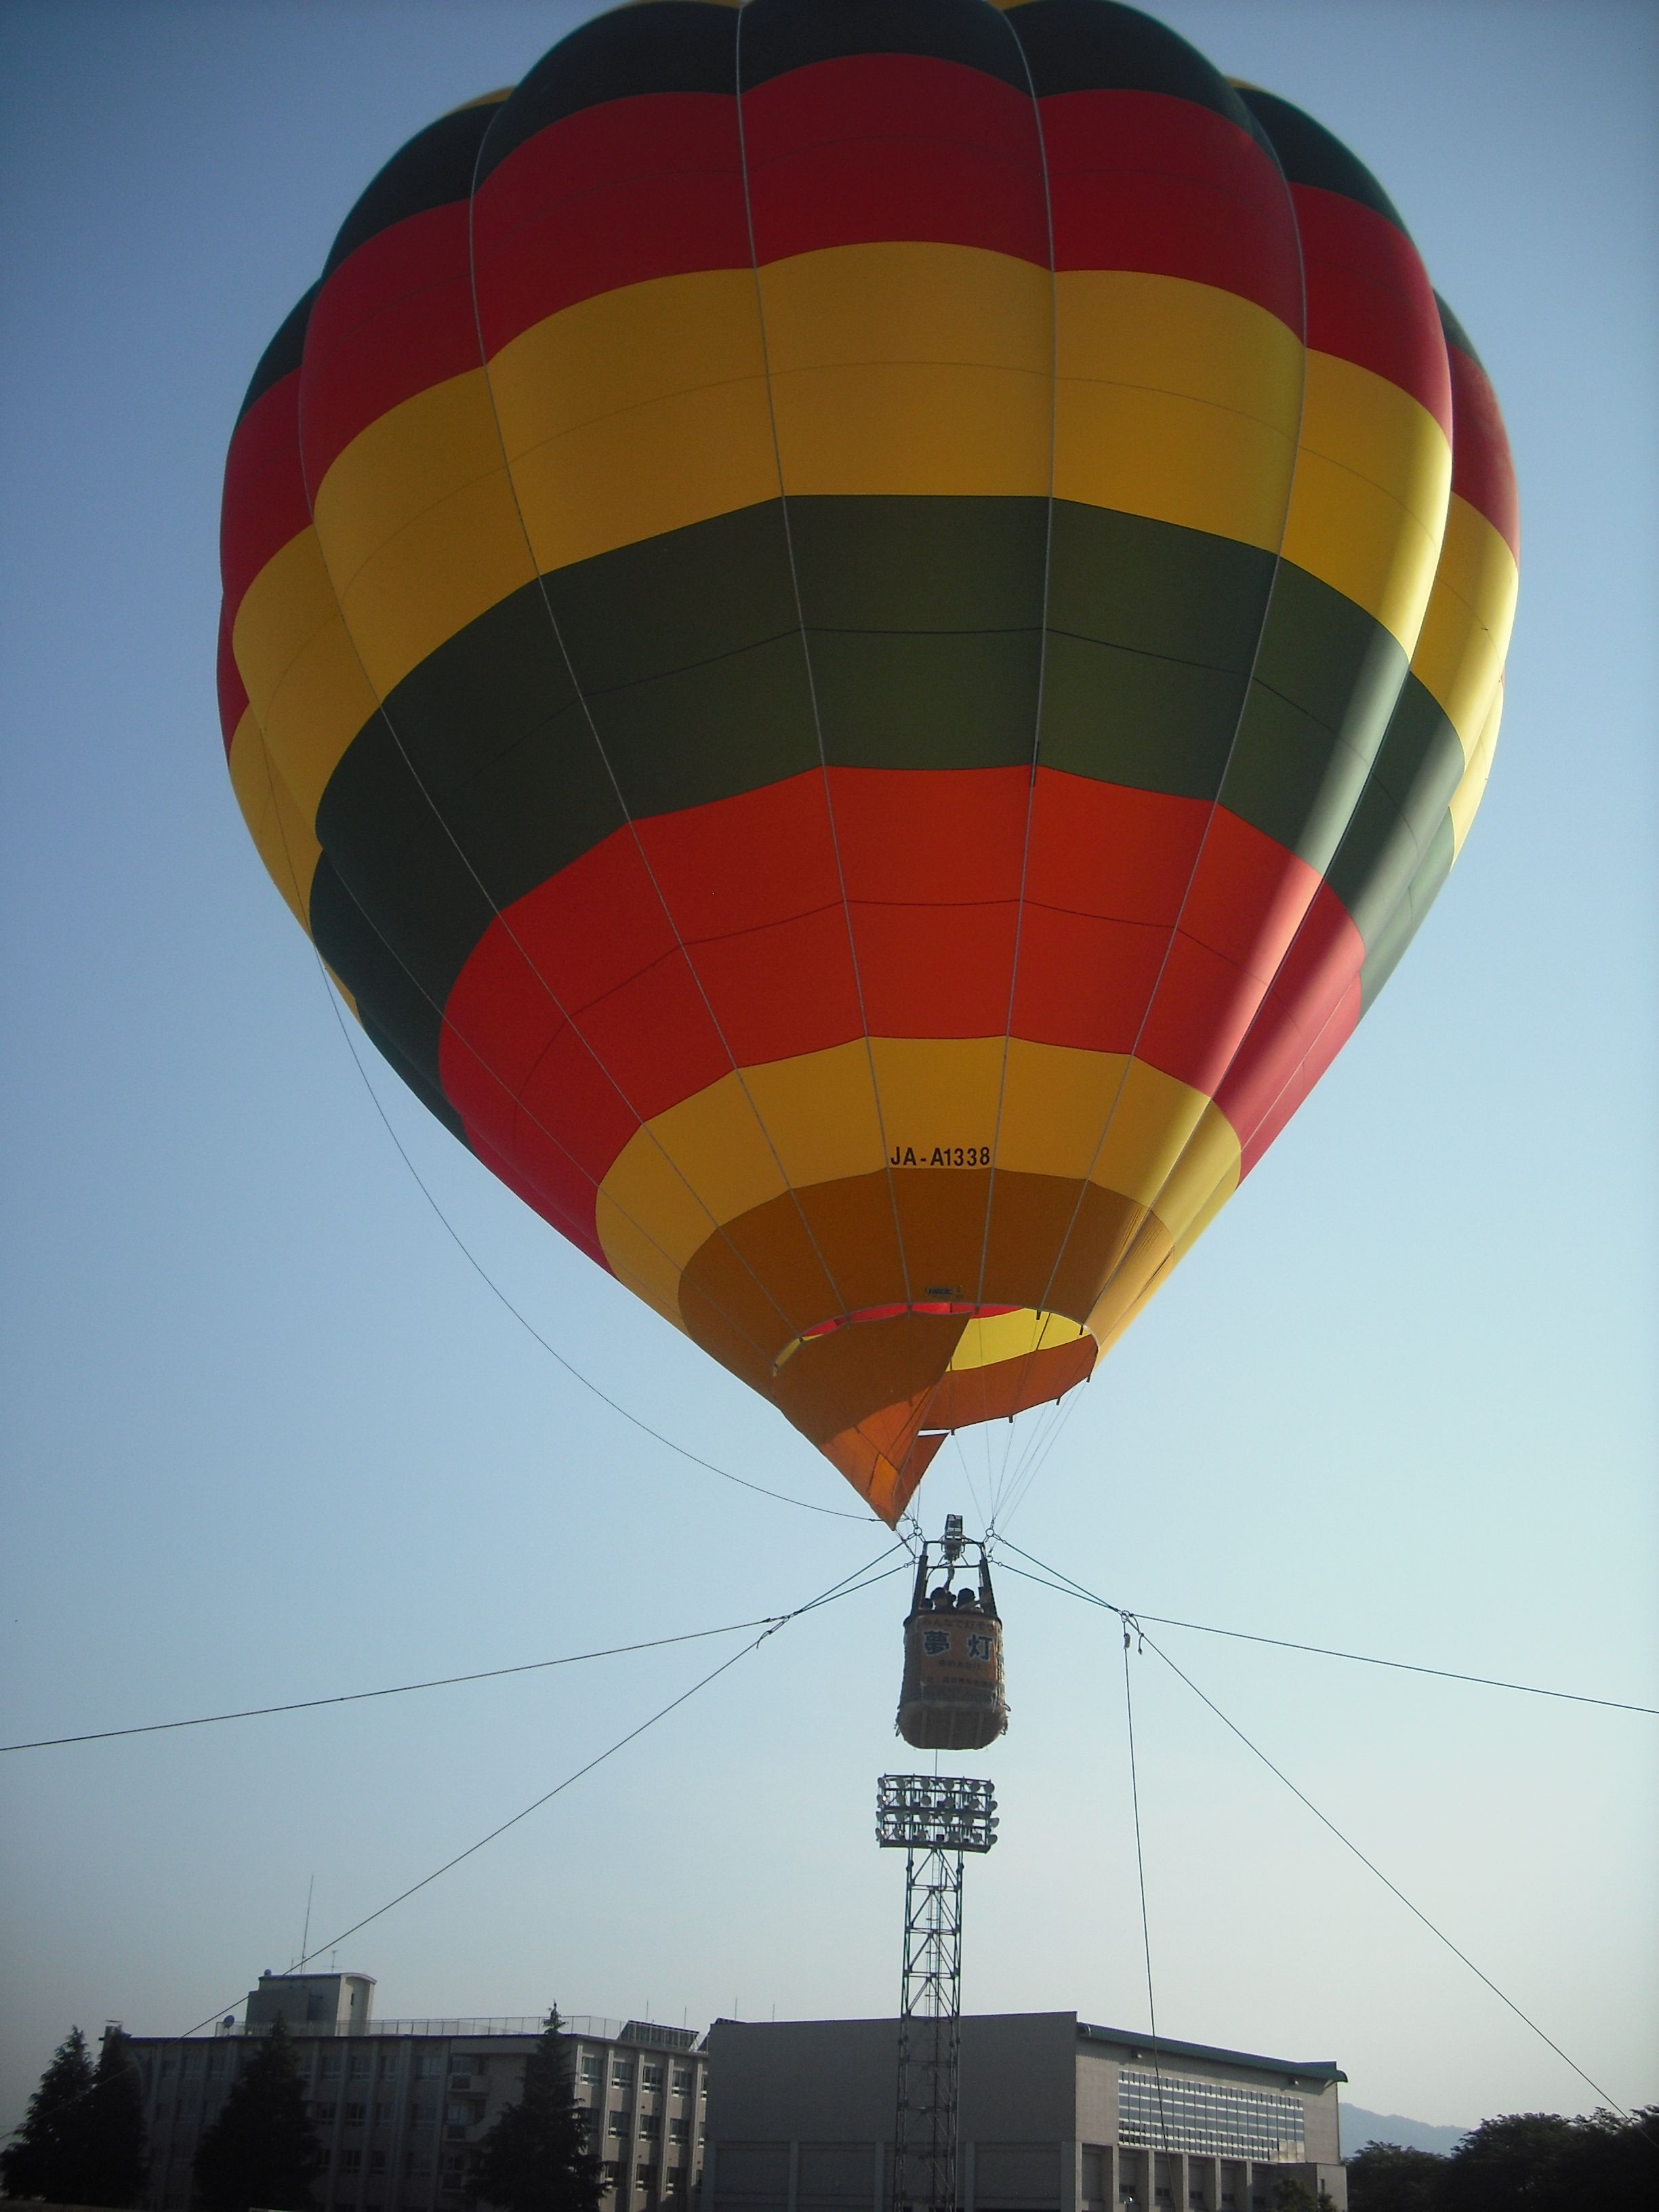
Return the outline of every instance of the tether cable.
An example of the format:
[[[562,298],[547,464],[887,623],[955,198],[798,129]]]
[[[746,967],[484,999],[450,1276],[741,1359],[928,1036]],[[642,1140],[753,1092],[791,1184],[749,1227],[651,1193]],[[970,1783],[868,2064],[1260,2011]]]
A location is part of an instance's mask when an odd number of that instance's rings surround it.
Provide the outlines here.
[[[1492,1687],[1534,1697],[1659,1717],[1659,1707],[1498,1678],[1298,1642],[1289,1639],[1134,1611],[1137,1620],[1392,1670],[1480,1686]],[[1054,1577],[1048,1586],[1118,1613],[1126,1610],[1089,1591],[1059,1570],[1043,1567],[1043,1572]],[[999,1531],[994,1535],[999,1550],[1011,1551],[1033,1565],[1043,1566]],[[1006,1571],[1020,1577],[1022,1571],[1012,1565]]]
[[[905,1571],[903,1566],[893,1566],[878,1575],[872,1572],[900,1547],[888,1546],[876,1559],[804,1603],[770,1620],[759,1635],[530,1803],[378,1907],[305,1954],[289,1971],[296,1974],[312,1961],[361,1931],[494,1842],[621,1752],[702,1691],[793,1620]],[[233,1998],[228,2006],[220,2005],[184,2033],[187,2038],[217,2022],[239,2000]]]
[[[1156,2010],[1138,1778],[1130,1664],[1131,1631],[1126,1621],[1122,1637],[1126,1718],[1133,1814],[1152,2058],[1163,2148],[1167,2160],[1170,2148],[1161,2071],[1159,2044],[1156,2022]],[[1157,2201],[1155,2178],[1150,2194]]]
[[[1148,1636],[1135,1623],[1144,1642],[1252,1753],[1273,1774],[1345,1848],[1384,1886],[1429,1932],[1432,1935],[1589,2087],[1629,2123],[1635,2116],[1625,2108],[1484,1972],[1388,1875],[1310,1799],[1251,1738]]]
[[[364,1066],[321,959],[313,948],[331,1011],[363,1084],[386,1131],[423,1197],[453,1243],[495,1298],[561,1368],[627,1422],[686,1461],[720,1478],[750,1492],[821,1516],[864,1522],[867,1516],[816,1504],[766,1487],[707,1460],[659,1431],[617,1401],[557,1351],[492,1278],[453,1225],[422,1177],[394,1127]]]
[[[167,1732],[392,1697],[558,1668],[738,1632],[780,1622],[785,1616],[763,1616],[733,1624],[617,1646],[455,1675],[251,1708],[0,1745],[0,1754]]]
[[[1153,1652],[1219,1720],[1370,1873],[1494,1996],[1613,2110],[1636,2125],[1634,2115],[1625,2108],[1512,1999],[1368,1856],[1179,1666],[1146,1632],[1140,1619],[1132,1611],[1115,1605],[1062,1577],[1048,1586],[1117,1615],[1126,1632]],[[1039,1561],[1033,1562],[1049,1574],[1059,1575]]]

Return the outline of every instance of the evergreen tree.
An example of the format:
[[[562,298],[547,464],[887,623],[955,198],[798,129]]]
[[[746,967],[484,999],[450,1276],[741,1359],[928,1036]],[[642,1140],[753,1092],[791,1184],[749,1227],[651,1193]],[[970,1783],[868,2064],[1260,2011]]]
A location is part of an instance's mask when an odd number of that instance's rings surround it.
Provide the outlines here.
[[[249,2207],[278,2208],[278,2212],[308,2212],[312,2180],[325,2160],[306,2113],[304,2093],[290,2037],[280,2015],[231,2087],[217,2118],[203,2136],[194,2164],[196,2203],[203,2212],[249,2212]]]
[[[94,2070],[81,2030],[74,2027],[53,2056],[31,2099],[24,2121],[13,2142],[0,2153],[0,2184],[8,2197],[38,2197],[61,2203],[82,2203],[88,2101],[94,2081]]]
[[[550,2013],[542,2036],[526,2060],[520,2101],[505,2109],[477,2147],[471,2179],[471,2195],[507,2212],[597,2212],[604,2187],[600,2161],[587,2150],[587,2117],[574,2101],[569,2054],[556,2008]]]
[[[106,2032],[86,2105],[82,2187],[77,2203],[100,2207],[136,2206],[147,2181],[149,2161],[143,2108],[143,2090],[130,2040],[118,2026]]]

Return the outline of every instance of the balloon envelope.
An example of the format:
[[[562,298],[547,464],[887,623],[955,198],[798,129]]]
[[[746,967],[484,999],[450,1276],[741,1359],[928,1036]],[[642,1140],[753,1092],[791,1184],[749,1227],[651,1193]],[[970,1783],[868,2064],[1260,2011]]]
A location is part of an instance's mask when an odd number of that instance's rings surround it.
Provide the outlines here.
[[[375,1044],[438,1117],[551,1224],[778,1407],[892,1521],[945,1431],[1052,1400],[1081,1381],[1248,1173],[1341,1047],[1443,883],[1485,787],[1516,580],[1514,480],[1491,386],[1376,180],[1316,122],[1268,94],[1230,85],[1175,33],[1111,0],[645,0],[574,32],[517,86],[435,121],[374,179],[259,366],[232,440],[225,483],[221,689],[233,784],[263,860]]]

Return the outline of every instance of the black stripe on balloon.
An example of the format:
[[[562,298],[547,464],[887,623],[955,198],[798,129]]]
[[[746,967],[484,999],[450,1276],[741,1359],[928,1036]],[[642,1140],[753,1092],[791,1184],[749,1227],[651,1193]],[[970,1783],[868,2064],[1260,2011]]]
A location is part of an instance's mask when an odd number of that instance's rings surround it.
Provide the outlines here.
[[[1368,948],[1376,948],[1391,927],[1391,918],[1437,842],[1464,767],[1463,749],[1448,716],[1417,677],[1408,674],[1369,779],[1327,873],[1332,889],[1346,906]]]
[[[497,112],[497,103],[486,101],[445,115],[419,132],[386,163],[358,199],[338,231],[324,268],[325,281],[354,252],[378,234],[411,216],[470,198],[480,144]]]
[[[1328,191],[1345,197],[1379,214],[1407,236],[1410,234],[1397,209],[1373,174],[1340,141],[1298,107],[1277,96],[1252,87],[1239,86],[1239,96],[1263,128],[1291,184]]]
[[[830,7],[821,0],[748,0],[742,23],[742,82],[745,90],[797,69],[854,55],[890,53],[921,56],[963,64],[1025,93],[1030,90],[1026,69],[1001,17],[990,7],[963,4],[963,0],[842,0]]]
[[[349,747],[325,788],[316,825],[327,859],[313,899],[318,947],[406,1058],[436,1079],[437,1013],[491,918],[635,818],[728,799],[817,768],[819,726],[831,765],[918,769],[1010,768],[1030,761],[1041,642],[1040,547],[1048,514],[1041,499],[893,498],[792,500],[791,519],[817,703],[809,690],[776,503],[742,510],[552,573],[469,624],[407,677]],[[1133,787],[1222,803],[1322,871],[1360,797],[1398,696],[1405,656],[1377,623],[1327,586],[1256,549],[1168,524],[1057,502],[1040,757],[1045,767]],[[1344,880],[1364,887],[1368,840],[1385,845],[1393,816],[1380,798],[1351,834]],[[583,688],[579,700],[548,621],[544,589]]]
[[[321,285],[314,283],[288,313],[261,356],[236,416],[239,423],[256,402],[286,376],[301,368],[310,313]]]
[[[1024,49],[1039,97],[1097,89],[1159,94],[1181,98],[1211,109],[1260,137],[1237,94],[1199,52],[1166,26],[1115,0],[1029,0],[1006,16]]]
[[[1443,298],[1437,291],[1434,295],[1443,335],[1449,345],[1455,347],[1485,373],[1484,367],[1460,319]]]
[[[1377,942],[1369,948],[1361,972],[1362,1014],[1368,1011],[1404,954],[1447,879],[1455,857],[1455,838],[1449,814],[1441,821],[1403,898],[1390,916]]]
[[[659,94],[708,94],[732,96],[735,82],[736,9],[706,4],[708,0],[647,0],[647,4],[617,9],[581,26],[544,55],[495,114],[477,165],[480,181],[539,131],[574,113],[617,100]]]

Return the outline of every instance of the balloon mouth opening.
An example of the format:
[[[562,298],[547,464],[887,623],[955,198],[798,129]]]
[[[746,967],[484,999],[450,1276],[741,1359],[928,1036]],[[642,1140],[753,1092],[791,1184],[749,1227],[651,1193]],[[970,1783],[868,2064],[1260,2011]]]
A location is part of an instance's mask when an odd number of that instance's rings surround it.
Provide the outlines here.
[[[958,1317],[964,1321],[1001,1317],[1021,1310],[1009,1304],[981,1304],[943,1292],[906,1302],[886,1304],[833,1316],[804,1330],[788,1341],[772,1361],[772,1372],[776,1375],[804,1346],[861,1323],[888,1321],[910,1316],[939,1318]]]

